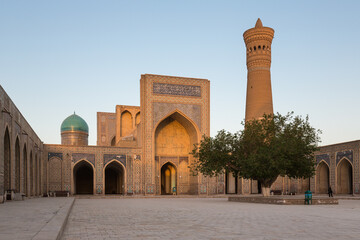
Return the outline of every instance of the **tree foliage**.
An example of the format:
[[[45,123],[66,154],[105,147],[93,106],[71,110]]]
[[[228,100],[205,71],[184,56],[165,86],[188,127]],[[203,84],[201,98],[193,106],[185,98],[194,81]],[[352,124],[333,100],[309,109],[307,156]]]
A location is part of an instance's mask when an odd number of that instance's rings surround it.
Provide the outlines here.
[[[310,126],[308,116],[304,120],[299,116],[294,116],[292,112],[284,116],[278,113],[274,115],[264,115],[261,119],[249,121],[242,123],[244,129],[234,134],[228,132],[224,130],[219,131],[215,137],[210,137],[204,136],[200,143],[194,147],[192,154],[197,159],[191,167],[192,172],[196,174],[200,172],[208,176],[212,176],[220,174],[225,171],[232,172],[234,176],[238,176],[248,179],[258,180],[263,187],[270,187],[272,183],[276,180],[278,176],[287,176],[291,178],[307,178],[313,176],[315,172],[314,152],[318,149],[319,135],[321,132]]]

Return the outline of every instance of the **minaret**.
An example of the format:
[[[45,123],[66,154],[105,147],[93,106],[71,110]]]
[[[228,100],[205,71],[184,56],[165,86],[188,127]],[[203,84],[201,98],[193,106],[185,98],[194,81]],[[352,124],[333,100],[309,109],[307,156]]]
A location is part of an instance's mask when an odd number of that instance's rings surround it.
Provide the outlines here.
[[[274,33],[274,29],[267,27],[263,27],[261,20],[258,19],[254,28],[248,29],[243,35],[247,51],[247,66],[248,72],[246,104],[246,110],[245,121],[261,118],[264,114],[269,114],[273,113],[270,66],[271,66],[271,46]]]

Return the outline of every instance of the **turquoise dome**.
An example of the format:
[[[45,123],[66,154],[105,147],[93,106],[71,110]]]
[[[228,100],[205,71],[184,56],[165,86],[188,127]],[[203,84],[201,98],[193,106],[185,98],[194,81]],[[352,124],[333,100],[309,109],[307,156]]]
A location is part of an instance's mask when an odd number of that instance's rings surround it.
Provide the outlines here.
[[[88,125],[87,124],[84,119],[74,113],[75,114],[71,115],[64,120],[61,125],[61,132],[68,131],[79,131],[88,133],[89,131]]]

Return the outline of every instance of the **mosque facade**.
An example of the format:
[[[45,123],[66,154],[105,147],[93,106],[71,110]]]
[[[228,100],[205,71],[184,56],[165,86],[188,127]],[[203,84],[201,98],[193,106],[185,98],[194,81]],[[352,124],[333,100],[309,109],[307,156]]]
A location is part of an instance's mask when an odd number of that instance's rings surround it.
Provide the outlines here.
[[[230,174],[225,173],[217,177],[193,176],[189,168],[195,160],[190,153],[194,144],[199,143],[202,136],[210,134],[210,80],[147,74],[140,77],[140,106],[115,105],[115,112],[97,112],[97,146],[88,146],[89,128],[85,120],[74,113],[65,119],[60,126],[61,134],[61,144],[44,144],[34,131],[2,87],[0,87],[0,202],[27,197],[44,196],[55,193],[106,195],[106,194],[137,195],[208,195],[231,194],[255,194],[260,192],[258,182],[247,179],[236,179]],[[316,175],[309,179],[290,179],[286,177],[279,177],[271,189],[284,194],[301,193],[309,189],[316,194],[326,193],[330,185],[335,194],[359,194],[359,158],[360,140],[321,147],[316,154]],[[265,27],[259,19],[255,27],[245,32],[244,36],[247,52],[248,80],[246,110],[246,119],[252,119],[273,111],[270,75],[271,55],[271,44],[275,30]]]

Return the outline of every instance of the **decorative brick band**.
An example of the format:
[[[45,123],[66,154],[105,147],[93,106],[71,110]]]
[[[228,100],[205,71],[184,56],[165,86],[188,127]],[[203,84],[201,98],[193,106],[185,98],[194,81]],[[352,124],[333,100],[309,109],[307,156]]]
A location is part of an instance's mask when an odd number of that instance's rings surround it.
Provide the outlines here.
[[[201,86],[183,85],[171,84],[157,83],[153,83],[153,93],[156,94],[162,94],[173,95],[184,96],[201,97]]]

